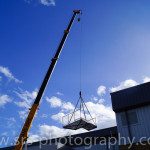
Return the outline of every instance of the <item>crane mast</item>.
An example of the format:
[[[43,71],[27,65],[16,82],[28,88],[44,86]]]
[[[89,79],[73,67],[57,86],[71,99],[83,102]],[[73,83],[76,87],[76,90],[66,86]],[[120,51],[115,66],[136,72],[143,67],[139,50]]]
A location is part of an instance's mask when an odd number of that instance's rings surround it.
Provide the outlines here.
[[[35,100],[34,103],[33,103],[26,120],[24,124],[18,139],[15,146],[14,150],[22,150],[24,142],[27,141],[28,135],[28,133],[32,124],[32,122],[39,106],[40,102],[41,99],[46,87],[51,76],[56,64],[60,54],[64,45],[70,30],[73,23],[77,14],[80,14],[81,11],[79,10],[74,10],[73,13],[73,15],[66,30],[65,29],[64,34],[58,47],[56,52],[54,56],[51,60],[51,63],[49,67],[42,83],[40,87],[39,91]]]

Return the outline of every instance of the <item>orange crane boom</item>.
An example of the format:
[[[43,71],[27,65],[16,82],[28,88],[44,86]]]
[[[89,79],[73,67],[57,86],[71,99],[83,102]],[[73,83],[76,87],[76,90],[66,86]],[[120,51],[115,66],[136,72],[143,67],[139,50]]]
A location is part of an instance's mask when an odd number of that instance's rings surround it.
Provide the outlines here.
[[[30,129],[31,125],[36,113],[40,103],[40,101],[42,97],[49,80],[51,76],[56,64],[63,47],[68,35],[72,25],[74,21],[77,14],[80,14],[81,11],[79,10],[74,10],[73,13],[73,15],[66,30],[65,29],[64,34],[61,41],[55,54],[51,61],[51,63],[45,76],[38,93],[36,98],[32,106],[25,122],[22,129],[19,137],[16,143],[14,150],[22,150],[24,143],[25,142],[26,142],[28,137],[28,133]]]

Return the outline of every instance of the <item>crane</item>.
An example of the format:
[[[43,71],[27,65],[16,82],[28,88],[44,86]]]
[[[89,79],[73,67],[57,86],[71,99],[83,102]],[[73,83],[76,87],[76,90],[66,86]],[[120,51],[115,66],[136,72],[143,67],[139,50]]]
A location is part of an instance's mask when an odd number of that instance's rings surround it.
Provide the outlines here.
[[[28,137],[28,133],[32,124],[32,122],[39,107],[41,98],[42,98],[44,92],[50,78],[54,69],[60,54],[64,45],[71,28],[76,16],[82,12],[79,10],[74,10],[73,13],[73,15],[66,30],[65,29],[64,34],[58,47],[54,56],[51,60],[51,62],[46,74],[42,83],[39,90],[36,98],[30,110],[25,122],[23,126],[20,134],[15,146],[14,150],[22,150],[24,143],[25,142],[26,142]]]

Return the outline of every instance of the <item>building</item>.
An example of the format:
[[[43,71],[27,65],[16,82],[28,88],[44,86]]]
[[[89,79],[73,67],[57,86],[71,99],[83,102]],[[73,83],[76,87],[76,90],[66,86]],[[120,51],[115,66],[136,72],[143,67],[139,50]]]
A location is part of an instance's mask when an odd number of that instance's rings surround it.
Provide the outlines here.
[[[118,136],[117,127],[112,127],[105,129],[92,131],[90,132],[83,133],[70,136],[54,139],[38,142],[33,143],[32,145],[28,145],[23,148],[23,150],[80,150],[84,149],[99,150],[103,150],[107,149],[112,150],[119,150],[118,144],[117,142]],[[7,148],[3,148],[0,150],[13,150],[14,147],[8,147]]]
[[[105,129],[97,130],[80,134],[74,135],[71,136],[71,140],[70,141],[70,137],[65,137],[54,139],[53,139],[46,141],[42,141],[42,143],[47,143],[43,145],[42,144],[39,148],[40,142],[36,142],[26,148],[29,150],[37,150],[41,148],[41,150],[49,150],[53,149],[54,150],[58,149],[63,150],[80,150],[84,149],[99,150],[126,150],[130,148],[132,150],[149,150],[150,148],[150,92],[150,82],[142,84],[126,89],[111,93],[112,105],[112,107],[116,115],[117,126]],[[3,148],[2,150],[13,150],[13,146],[8,148]],[[25,147],[24,150],[26,149]]]
[[[150,141],[150,96],[150,82],[146,83],[139,85],[126,89],[111,93],[112,105],[114,111],[116,115],[117,126],[118,132],[119,133],[121,137],[125,137],[127,139],[126,142],[127,146],[129,143],[129,139],[134,141],[134,145],[138,145],[138,148],[141,142],[148,146],[149,148],[148,148],[145,149],[150,149],[150,147],[149,147],[150,143],[148,145],[147,140],[149,140]],[[125,142],[124,144],[122,140],[121,142],[121,145],[125,145]],[[143,145],[142,148],[142,150],[143,150],[143,147],[147,147]]]

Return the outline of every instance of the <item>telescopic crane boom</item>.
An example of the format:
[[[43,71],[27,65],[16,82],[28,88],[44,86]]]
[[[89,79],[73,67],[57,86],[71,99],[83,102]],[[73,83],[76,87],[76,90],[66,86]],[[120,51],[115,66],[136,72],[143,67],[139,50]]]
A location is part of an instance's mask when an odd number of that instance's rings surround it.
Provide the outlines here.
[[[22,129],[19,137],[16,143],[15,148],[14,150],[22,150],[24,142],[27,141],[29,129],[30,129],[31,125],[35,115],[40,103],[40,101],[47,85],[50,78],[54,69],[58,59],[63,47],[68,35],[72,25],[75,19],[76,15],[80,14],[82,12],[79,10],[74,10],[73,13],[73,15],[66,30],[65,29],[64,34],[61,41],[55,54],[51,61],[51,63],[45,76],[38,93],[36,98],[31,108],[26,120]]]

